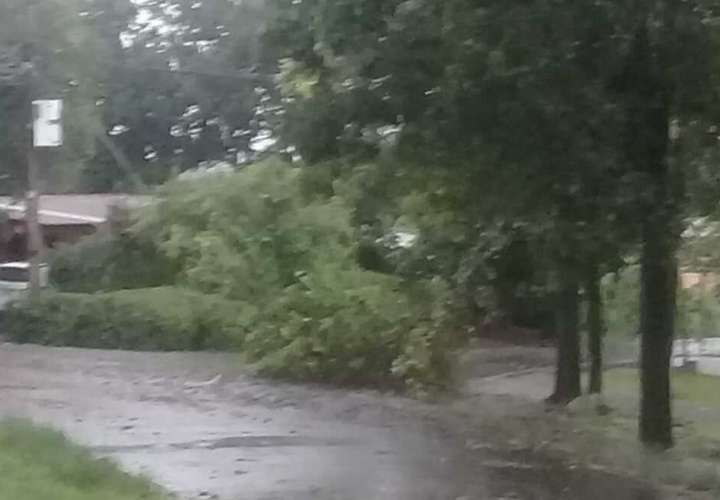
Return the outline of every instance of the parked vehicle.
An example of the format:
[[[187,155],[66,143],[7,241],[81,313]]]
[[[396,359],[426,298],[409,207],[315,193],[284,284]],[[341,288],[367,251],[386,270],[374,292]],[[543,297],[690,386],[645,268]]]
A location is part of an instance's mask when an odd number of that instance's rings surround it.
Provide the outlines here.
[[[29,262],[11,262],[0,264],[0,310],[4,309],[8,303],[14,300],[23,299],[28,295],[30,287],[30,266]],[[49,266],[46,264],[41,264],[40,269],[40,284],[42,288],[47,288],[49,280]]]

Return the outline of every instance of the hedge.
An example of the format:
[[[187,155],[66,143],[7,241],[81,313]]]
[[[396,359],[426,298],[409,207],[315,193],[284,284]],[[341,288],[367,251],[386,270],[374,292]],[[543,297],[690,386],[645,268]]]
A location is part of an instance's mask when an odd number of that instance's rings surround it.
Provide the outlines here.
[[[288,287],[260,310],[254,326],[245,339],[244,350],[249,360],[256,361],[262,374],[290,379],[341,384],[392,387],[421,390],[441,385],[447,380],[449,372],[447,353],[450,347],[442,301],[444,288],[422,284],[409,291],[408,285],[393,277],[356,269],[350,270],[327,265],[305,275],[298,284]]]
[[[353,222],[353,209],[340,197],[308,199],[303,193],[300,169],[273,162],[247,167],[235,175],[169,183],[157,193],[157,200],[121,235],[100,235],[54,254],[53,277],[61,292],[91,292],[95,294],[53,293],[30,303],[15,304],[7,314],[7,330],[11,340],[55,345],[140,350],[183,350],[216,349],[239,351],[265,375],[326,383],[398,387],[421,391],[443,385],[448,380],[454,316],[448,306],[451,300],[445,283],[370,271],[358,264],[359,233]]]
[[[179,288],[164,287],[91,294],[83,294],[48,292],[31,301],[23,301],[10,304],[3,318],[5,335],[13,342],[91,348],[169,351],[198,350],[233,350],[241,348],[248,322],[252,318],[251,308],[243,304]]]
[[[159,287],[173,285],[178,271],[172,262],[163,255],[146,239],[129,233],[113,234],[100,233],[87,237],[73,245],[64,245],[50,253],[51,282],[60,292],[91,293],[106,291]]]

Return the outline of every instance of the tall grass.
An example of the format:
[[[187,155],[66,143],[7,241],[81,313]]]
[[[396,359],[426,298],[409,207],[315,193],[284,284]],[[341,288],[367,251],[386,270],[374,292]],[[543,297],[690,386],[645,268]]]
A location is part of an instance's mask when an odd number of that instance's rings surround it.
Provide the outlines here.
[[[0,487],[0,500],[168,500],[166,496],[155,486],[147,480],[121,472],[111,461],[94,458],[84,449],[69,442],[62,434],[21,421],[5,421],[0,424],[0,476],[2,480]]]

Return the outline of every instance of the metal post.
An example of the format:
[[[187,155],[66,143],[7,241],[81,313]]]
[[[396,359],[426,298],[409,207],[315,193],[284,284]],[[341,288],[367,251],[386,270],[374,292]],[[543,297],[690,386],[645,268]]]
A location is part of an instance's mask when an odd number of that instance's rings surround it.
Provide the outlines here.
[[[39,219],[39,210],[40,196],[38,188],[38,177],[39,173],[37,152],[35,150],[34,125],[38,112],[34,103],[35,95],[37,91],[37,80],[34,50],[30,57],[27,83],[29,115],[30,120],[28,126],[27,142],[28,146],[27,157],[27,176],[28,190],[26,195],[25,210],[27,233],[27,248],[29,260],[30,296],[35,298],[40,291],[40,264],[43,257],[43,239]],[[30,5],[28,13],[28,32],[34,32],[29,29],[35,25],[34,7]]]
[[[30,276],[30,292],[31,296],[36,296],[39,292],[41,287],[40,276],[40,266],[43,256],[42,245],[42,234],[38,218],[39,196],[37,192],[32,190],[28,192],[27,201],[28,237],[29,262]]]
[[[28,190],[26,198],[26,211],[27,233],[30,279],[30,293],[31,297],[35,297],[39,292],[41,287],[40,278],[40,266],[43,255],[43,239],[42,232],[39,220],[39,213],[40,195],[38,191],[38,161],[37,154],[31,141],[29,146],[28,155]]]

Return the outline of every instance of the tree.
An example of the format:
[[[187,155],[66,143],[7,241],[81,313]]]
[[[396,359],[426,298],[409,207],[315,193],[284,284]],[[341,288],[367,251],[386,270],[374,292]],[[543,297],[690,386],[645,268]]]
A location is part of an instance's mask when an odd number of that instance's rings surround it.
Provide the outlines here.
[[[601,279],[599,267],[594,263],[590,263],[586,276],[585,287],[587,298],[587,315],[588,351],[590,359],[590,369],[588,385],[588,393],[593,394],[601,394],[603,389],[603,338],[605,331],[605,326],[603,318],[603,306],[601,290]]]
[[[0,108],[3,112],[0,163],[4,185],[2,191],[8,194],[21,194],[26,187],[25,164],[29,137],[26,126],[30,120],[30,99],[32,93],[36,97],[62,97],[65,103],[65,146],[52,156],[53,167],[45,180],[43,188],[62,189],[73,182],[78,172],[78,167],[92,152],[92,142],[89,131],[93,129],[95,117],[92,92],[96,68],[88,54],[94,44],[94,34],[78,15],[84,2],[78,1],[60,2],[52,0],[36,0],[22,3],[6,1],[0,3],[0,22],[2,26],[0,38],[0,51],[3,62],[3,77],[0,83]]]
[[[610,49],[598,41],[608,30],[592,26],[596,19],[579,15],[594,6],[571,4],[560,10],[544,4],[502,5],[488,3],[479,9],[473,2],[458,0],[450,2],[352,2],[308,2],[283,6],[288,12],[280,26],[286,38],[286,65],[294,112],[330,126],[328,135],[287,136],[310,161],[338,154],[350,144],[348,133],[369,137],[384,126],[399,127],[399,153],[444,166],[459,181],[450,190],[472,178],[468,199],[485,198],[481,211],[470,214],[470,246],[493,220],[524,222],[537,231],[532,240],[545,249],[546,263],[556,268],[561,329],[557,388],[552,400],[567,403],[580,393],[578,314],[578,291],[585,269],[587,238],[609,225],[596,214],[614,215],[615,207],[607,209],[615,185],[609,180],[620,169],[612,150],[618,140],[612,133],[616,117],[593,62]],[[315,100],[334,103],[332,108],[314,105]],[[552,25],[561,28],[548,37],[546,27]]]
[[[642,233],[641,270],[641,329],[642,337],[640,438],[647,446],[665,448],[673,445],[670,379],[670,361],[675,320],[677,279],[677,251],[684,213],[686,209],[685,180],[691,165],[675,161],[670,128],[671,123],[707,117],[714,106],[710,65],[715,28],[709,20],[717,14],[718,2],[672,2],[660,0],[634,3],[630,9],[625,67],[617,84],[625,117],[626,154],[638,181],[636,195],[640,215],[638,219]]]
[[[148,1],[134,7],[126,0],[109,6],[97,5],[93,20],[108,42],[103,67],[106,72],[99,101],[106,133],[96,156],[86,169],[85,190],[132,189],[139,184],[159,184],[174,174],[207,163],[222,161],[234,164],[257,157],[258,143],[270,144],[269,116],[273,111],[267,104],[275,63],[267,64],[256,41],[264,23],[265,9],[261,2],[235,2],[228,0],[213,0],[202,3],[184,0],[169,6],[164,2]]]
[[[579,395],[578,345],[578,285],[584,281],[590,303],[592,391],[600,389],[602,316],[597,283],[603,272],[614,268],[623,251],[635,241],[641,241],[642,281],[643,382],[640,424],[642,442],[665,447],[672,444],[669,380],[669,357],[673,332],[677,243],[687,205],[684,195],[684,178],[698,179],[668,139],[672,121],[684,132],[712,115],[714,83],[709,76],[717,3],[712,0],[683,2],[669,0],[525,2],[517,3],[417,0],[386,2],[362,1],[281,3],[286,79],[291,107],[288,122],[308,117],[324,127],[322,134],[285,135],[310,161],[340,154],[388,125],[399,131],[397,153],[426,164],[440,165],[461,183],[473,179],[470,197],[485,199],[480,212],[469,215],[480,233],[490,219],[522,222],[533,228],[548,265],[555,269],[561,330],[555,401],[566,402]]]
[[[31,41],[44,95],[63,97],[65,104],[65,147],[52,158],[53,168],[43,172],[44,191],[74,191],[141,190],[143,185],[161,183],[174,173],[208,162],[226,161],[233,164],[258,157],[276,140],[271,136],[270,123],[276,110],[268,102],[276,63],[265,58],[259,42],[267,10],[261,1],[210,0],[201,4],[185,0],[170,5],[156,1],[105,0],[58,2],[54,0],[36,0],[28,3],[0,2],[3,27],[0,44],[5,50],[1,58],[20,68],[24,40]],[[7,163],[6,192],[24,190],[23,174],[12,173],[24,162],[23,129],[3,131],[4,142],[18,147],[6,147],[0,169]],[[0,126],[11,129],[19,114],[27,114],[25,86],[12,84],[4,77],[0,106],[9,116]],[[34,18],[34,27],[26,26]]]

